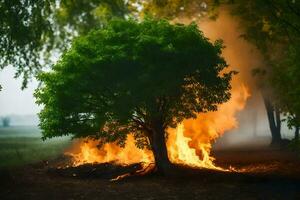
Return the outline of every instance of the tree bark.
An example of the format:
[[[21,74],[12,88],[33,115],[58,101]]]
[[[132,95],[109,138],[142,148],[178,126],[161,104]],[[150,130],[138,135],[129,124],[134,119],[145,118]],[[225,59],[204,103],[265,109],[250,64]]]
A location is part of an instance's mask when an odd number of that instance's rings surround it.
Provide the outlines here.
[[[170,171],[171,163],[168,157],[168,155],[165,138],[165,131],[161,123],[157,123],[153,125],[150,141],[152,149],[154,155],[157,173],[160,174],[164,175],[168,173]]]
[[[296,126],[295,131],[295,139],[294,137],[295,141],[297,141],[299,140],[299,126]]]
[[[270,130],[271,131],[272,139],[271,145],[275,145],[280,144],[282,139],[281,136],[281,126],[280,111],[276,108],[274,108],[268,96],[263,93],[265,92],[262,92],[262,94],[266,110],[268,118]]]
[[[257,112],[255,109],[252,113],[253,117],[253,137],[256,138],[257,138],[258,134],[257,133]]]

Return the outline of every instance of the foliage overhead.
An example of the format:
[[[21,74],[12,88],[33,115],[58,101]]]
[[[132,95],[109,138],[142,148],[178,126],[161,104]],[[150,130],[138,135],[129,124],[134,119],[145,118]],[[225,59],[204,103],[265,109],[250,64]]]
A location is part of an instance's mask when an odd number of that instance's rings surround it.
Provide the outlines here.
[[[16,70],[16,77],[23,76],[23,84],[22,88],[26,87],[27,82],[30,77],[40,71],[42,68],[51,64],[51,56],[58,54],[66,49],[69,45],[70,41],[74,36],[86,33],[93,28],[100,27],[113,17],[123,17],[127,12],[127,8],[124,0],[84,0],[80,1],[64,0],[0,0],[0,70],[11,64]]]
[[[72,134],[76,137],[87,137],[100,138],[105,142],[115,141],[123,146],[127,133],[134,133],[138,146],[143,147],[147,142],[147,135],[156,124],[160,124],[165,131],[169,127],[174,127],[184,119],[195,117],[197,113],[216,110],[218,104],[225,102],[230,96],[230,82],[233,72],[223,72],[227,65],[221,56],[222,46],[221,40],[211,44],[195,24],[186,26],[179,24],[172,25],[164,20],[147,19],[141,22],[133,20],[112,20],[102,29],[92,31],[85,36],[77,38],[73,43],[71,49],[65,52],[51,72],[42,73],[39,77],[43,85],[36,91],[37,103],[45,105],[40,114],[41,126],[45,138],[68,134]]]
[[[194,20],[209,16],[208,17],[215,19],[217,13],[215,11],[216,7],[213,5],[215,5],[215,1],[211,1],[207,0],[205,1],[193,0],[154,0],[152,1],[140,1],[143,8],[141,12],[140,11],[140,15],[149,15],[158,18],[176,19],[176,18],[181,16],[186,17],[192,17]]]
[[[24,75],[23,76],[26,81],[30,75],[40,69],[39,60],[39,53],[41,50],[47,37],[51,37],[53,33],[50,27],[50,21],[45,20],[51,11],[51,6],[49,1],[45,1],[27,0],[23,1],[17,0],[1,0],[0,3],[0,54],[0,70],[10,64],[17,68],[16,76]],[[27,83],[25,80],[24,85]]]

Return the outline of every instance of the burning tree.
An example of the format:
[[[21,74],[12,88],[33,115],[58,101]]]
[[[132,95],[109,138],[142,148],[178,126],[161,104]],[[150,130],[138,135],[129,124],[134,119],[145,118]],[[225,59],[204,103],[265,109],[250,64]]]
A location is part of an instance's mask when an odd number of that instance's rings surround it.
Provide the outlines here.
[[[217,109],[217,105],[228,100],[230,96],[230,81],[234,72],[226,70],[227,65],[221,54],[223,46],[221,41],[216,41],[213,45],[194,24],[186,26],[179,24],[173,25],[164,20],[145,19],[141,22],[130,20],[116,20],[109,22],[107,26],[102,29],[93,31],[83,37],[77,38],[70,49],[63,55],[58,63],[53,67],[53,71],[40,74],[39,78],[42,82],[42,86],[36,91],[37,103],[45,105],[40,114],[40,126],[43,131],[43,138],[72,134],[76,137],[87,137],[99,140],[99,144],[111,142],[124,146],[128,134],[133,134],[138,148],[150,148],[153,152],[158,172],[166,172],[170,166],[166,145],[167,129],[171,127],[175,127],[185,119],[196,117],[196,113],[212,111]]]

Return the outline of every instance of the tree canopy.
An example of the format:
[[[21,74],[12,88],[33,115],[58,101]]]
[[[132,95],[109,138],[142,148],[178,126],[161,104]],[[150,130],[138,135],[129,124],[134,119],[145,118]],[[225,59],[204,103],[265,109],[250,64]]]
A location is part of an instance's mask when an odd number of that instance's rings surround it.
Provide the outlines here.
[[[43,73],[39,76],[42,86],[36,91],[37,103],[45,105],[40,114],[40,126],[43,131],[44,138],[72,134],[76,137],[90,137],[99,139],[103,142],[116,142],[123,146],[128,133],[133,133],[137,142],[137,147],[151,146],[156,154],[155,150],[156,136],[160,138],[160,144],[164,146],[158,149],[165,149],[165,130],[170,127],[174,127],[184,119],[195,117],[197,113],[217,110],[217,105],[228,100],[230,96],[230,82],[233,72],[223,72],[227,65],[221,56],[222,42],[217,40],[213,45],[194,24],[186,26],[179,24],[172,25],[164,20],[147,19],[141,22],[133,20],[112,20],[102,29],[92,31],[85,36],[77,38],[73,43],[71,49],[64,53],[58,63],[54,66],[52,71]]]
[[[0,69],[2,69],[10,64],[17,68],[16,76],[23,75],[25,81],[26,80],[29,78],[30,74],[34,73],[40,69],[39,60],[40,56],[39,53],[43,47],[45,38],[51,37],[52,33],[50,26],[50,22],[46,19],[49,14],[51,5],[49,1],[42,1],[28,0],[24,1],[16,0],[0,0],[0,27],[1,25],[0,34]],[[23,84],[26,85],[26,81]]]

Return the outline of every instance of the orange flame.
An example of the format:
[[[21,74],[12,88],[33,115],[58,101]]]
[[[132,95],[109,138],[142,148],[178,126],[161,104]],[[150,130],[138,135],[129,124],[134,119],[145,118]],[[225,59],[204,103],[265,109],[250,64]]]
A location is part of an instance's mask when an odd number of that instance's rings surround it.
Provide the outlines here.
[[[167,143],[170,160],[175,163],[185,164],[190,166],[221,170],[221,168],[214,165],[214,158],[210,155],[211,147],[212,149],[211,143],[222,134],[226,131],[231,129],[237,127],[237,121],[235,117],[236,113],[244,108],[246,101],[249,96],[249,92],[243,84],[239,87],[237,87],[232,90],[232,98],[226,103],[219,106],[218,111],[199,114],[196,119],[185,120],[182,125],[181,123],[175,131],[170,131],[170,136]]]
[[[99,142],[95,140],[80,140],[75,143],[70,151],[66,152],[66,154],[72,156],[74,161],[74,165],[76,166],[88,163],[98,163],[115,162],[119,164],[126,165],[140,162],[149,163],[153,161],[153,155],[151,151],[144,149],[143,150],[136,147],[134,139],[132,135],[128,135],[127,141],[126,142],[126,146],[123,148],[114,143],[109,143],[105,144],[100,148],[98,148],[97,144],[98,146]]]
[[[236,112],[244,108],[246,100],[250,96],[245,86],[242,85],[232,90],[232,98],[227,103],[220,105],[217,112],[210,112],[198,115],[196,119],[192,119],[186,120],[175,129],[168,129],[169,136],[167,142],[169,158],[173,163],[188,165],[193,167],[210,168],[208,169],[222,170],[222,168],[215,166],[213,162],[214,158],[210,156],[211,144],[214,140],[226,131],[231,129],[237,126],[237,121],[234,116]],[[126,146],[123,148],[113,143],[111,144],[105,144],[100,150],[97,146],[98,142],[93,140],[82,141],[82,140],[75,144],[75,149],[74,149],[66,154],[73,156],[75,166],[87,163],[96,163],[115,162],[124,165],[141,162],[146,163],[154,163],[153,153],[149,150],[143,149],[138,149],[135,145],[134,139],[132,135],[129,135],[126,142]]]

